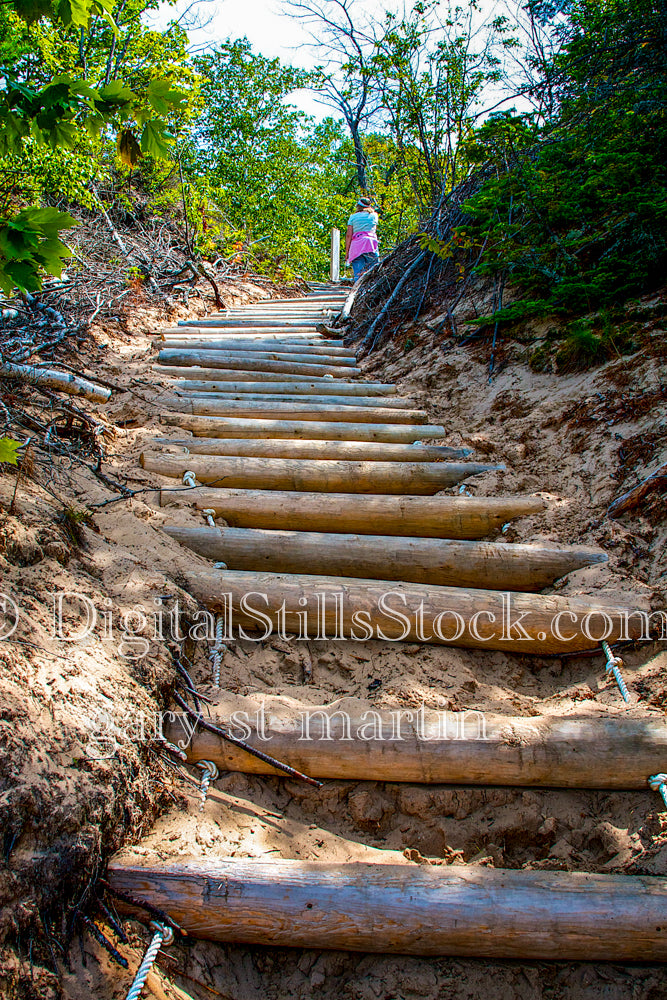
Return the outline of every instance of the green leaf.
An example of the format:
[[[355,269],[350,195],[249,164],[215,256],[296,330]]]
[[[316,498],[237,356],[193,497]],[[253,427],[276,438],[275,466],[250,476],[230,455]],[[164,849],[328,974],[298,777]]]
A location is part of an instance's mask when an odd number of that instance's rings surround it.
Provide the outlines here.
[[[32,208],[23,210],[15,217],[14,222],[27,223],[30,227],[41,230],[45,234],[51,236],[61,230],[78,225],[77,220],[67,213],[52,207]]]
[[[21,260],[30,259],[39,242],[39,234],[31,230],[29,226],[23,227],[19,220],[14,220],[0,228],[0,253],[8,260]]]
[[[42,284],[37,265],[29,261],[9,261],[4,268],[5,273],[11,280],[10,290],[14,285],[25,291],[36,291],[40,289]]]
[[[117,141],[117,148],[118,154],[122,162],[126,165],[132,167],[138,162],[141,157],[141,149],[132,131],[125,129],[119,135]]]
[[[92,4],[91,0],[58,0],[57,7],[57,12],[59,17],[65,26],[72,26],[80,28],[87,28],[90,17]]]
[[[13,465],[18,465],[18,450],[23,447],[23,443],[4,436],[0,438],[0,463],[7,463]]]
[[[157,158],[165,158],[169,155],[171,142],[173,142],[173,137],[166,132],[162,123],[159,119],[151,119],[145,125],[142,132],[140,147],[142,152],[147,153]]]

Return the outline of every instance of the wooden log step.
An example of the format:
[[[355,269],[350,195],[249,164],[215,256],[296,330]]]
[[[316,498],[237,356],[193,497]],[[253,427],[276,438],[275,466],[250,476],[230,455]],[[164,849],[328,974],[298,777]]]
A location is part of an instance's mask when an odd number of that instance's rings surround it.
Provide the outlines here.
[[[263,351],[255,352],[242,350],[238,351],[233,350],[229,351],[203,348],[178,348],[166,347],[159,352],[160,360],[168,360],[162,355],[175,354],[193,357],[201,353],[211,354],[222,363],[218,367],[235,367],[227,362],[255,362],[273,361],[286,362],[292,365],[309,365],[338,366],[350,368],[356,368],[356,358],[352,356],[345,356],[310,354],[301,352],[292,354],[279,351]]]
[[[175,366],[186,366],[201,365],[205,367],[229,370],[258,371],[277,373],[290,373],[305,376],[322,376],[330,374],[335,378],[348,378],[353,374],[360,374],[360,369],[338,363],[330,364],[279,360],[261,359],[248,355],[209,351],[196,351],[172,349],[164,349],[159,352],[158,359],[160,363]]]
[[[272,395],[318,395],[322,394],[353,397],[360,396],[390,397],[396,393],[396,386],[389,384],[362,382],[343,382],[339,380],[319,380],[295,383],[278,381],[256,382],[219,382],[194,379],[185,379],[175,383],[173,388],[201,392],[262,393]],[[381,405],[386,405],[384,398]]]
[[[287,372],[273,373],[255,370],[250,371],[197,367],[162,365],[155,365],[152,370],[158,374],[173,378],[178,377],[194,378],[201,381],[265,382],[272,382],[278,379],[282,382],[289,382],[330,386],[332,377],[316,376]]]
[[[287,334],[277,333],[269,331],[253,333],[224,331],[224,339],[240,344],[247,343],[263,342],[274,345],[278,343],[299,344],[310,344],[322,346],[341,346],[341,340],[325,339],[322,334],[314,332],[303,332],[296,330]],[[203,328],[172,328],[164,328],[159,334],[162,339],[168,340],[174,337],[182,339],[195,339],[199,337],[215,339],[220,339],[220,334],[213,330],[207,330]]]
[[[504,467],[472,463],[405,463],[321,460],[228,457],[193,455],[173,455],[147,452],[140,455],[140,464],[147,471],[170,477],[181,478],[186,471],[193,471],[199,482],[231,487],[282,490],[363,493],[391,493],[433,494],[472,476]]]
[[[280,947],[441,956],[467,956],[509,959],[658,962],[667,960],[667,880],[661,877],[496,869],[484,867],[370,864],[236,858],[196,859],[135,864],[112,861],[108,868],[111,886],[167,912],[189,936],[221,942]]]
[[[297,393],[277,395],[265,392],[249,393],[236,393],[224,390],[220,391],[190,390],[174,387],[178,397],[207,403],[213,401],[227,402],[236,400],[249,403],[282,404],[296,403],[300,405],[314,406],[357,407],[405,410],[416,412],[414,401],[404,397],[350,396],[337,394],[307,395]]]
[[[414,583],[303,575],[198,569],[185,575],[188,591],[206,607],[226,614],[229,635],[238,636],[238,626],[264,633],[281,630],[310,637],[364,640],[378,638],[392,641],[423,642],[467,648],[493,649],[546,656],[598,648],[600,635],[612,643],[621,639],[636,639],[646,632],[646,625],[634,609],[616,609],[596,603],[592,598],[566,598],[558,596],[427,585]]]
[[[160,423],[171,426],[177,426],[198,436],[215,437],[311,439],[328,440],[374,441],[392,443],[403,443],[445,437],[445,429],[440,425],[419,424],[415,425],[392,423],[382,424],[339,421],[303,420],[209,417],[185,414],[168,413],[160,415]]]
[[[211,350],[246,354],[251,353],[276,360],[290,360],[294,356],[307,363],[321,356],[327,359],[321,363],[343,363],[357,365],[354,353],[345,348],[335,347],[322,347],[314,345],[285,344],[281,341],[275,341],[272,345],[265,342],[235,342],[227,339],[187,338],[166,338],[159,344],[171,349],[194,350]],[[340,362],[333,362],[328,359],[341,359]]]
[[[418,444],[397,444],[369,442],[285,439],[200,438],[193,437],[184,439],[154,438],[153,443],[157,445],[182,447],[192,454],[223,455],[233,455],[251,457],[304,458],[317,459],[352,459],[367,461],[430,462],[463,459],[473,453],[471,449],[442,446],[426,446]]]
[[[280,330],[290,331],[295,328],[300,329],[309,329],[316,332],[316,321],[310,318],[303,319],[295,319],[279,316],[274,319],[262,320],[252,320],[246,324],[241,318],[202,319],[187,321],[179,321],[177,326],[190,327],[194,325],[210,329],[230,329],[254,331],[261,331],[272,328]]]
[[[505,523],[519,517],[537,514],[546,509],[546,503],[539,497],[440,497],[305,493],[208,488],[200,487],[182,495],[163,490],[160,499],[162,507],[192,502],[198,509],[212,509],[231,526],[308,531],[345,532],[439,538],[480,539],[500,529]]]
[[[572,716],[512,717],[477,711],[433,711],[424,707],[381,709],[355,698],[342,698],[329,705],[315,706],[277,697],[244,697],[224,694],[211,705],[211,721],[261,749],[269,741],[271,755],[312,776],[323,779],[499,786],[527,786],[629,790],[647,790],[647,776],[660,772],[667,755],[667,720],[661,716]],[[222,771],[279,775],[276,769],[213,734],[200,729],[186,748],[190,761],[212,759]],[[189,734],[179,714],[165,730],[166,738],[175,743],[186,742]],[[259,725],[266,742],[257,735]]]
[[[320,336],[294,337],[285,337],[278,335],[271,335],[265,336],[253,334],[228,336],[221,337],[214,332],[196,331],[184,333],[180,330],[164,330],[160,335],[156,343],[162,346],[173,346],[173,341],[182,341],[190,345],[199,340],[203,341],[207,344],[221,342],[230,345],[230,349],[261,350],[275,351],[288,349],[292,352],[296,352],[300,349],[310,350],[314,348],[330,348],[333,354],[343,350],[348,354],[354,353],[349,349],[343,348],[340,341],[325,339]]]
[[[277,419],[311,421],[389,423],[417,424],[426,422],[427,414],[421,410],[394,409],[390,407],[354,405],[339,406],[331,403],[318,403],[307,397],[304,402],[265,401],[216,399],[213,394],[204,394],[195,397],[175,396],[164,397],[160,400],[161,404],[187,414],[206,416],[232,416],[237,415],[260,419]]]
[[[539,591],[570,572],[588,565],[608,561],[605,553],[578,546],[486,542],[331,533],[308,531],[288,531],[201,526],[165,526],[166,533],[183,545],[212,561],[222,561],[232,570],[307,573],[317,566],[317,575],[360,578],[370,578],[494,590]]]

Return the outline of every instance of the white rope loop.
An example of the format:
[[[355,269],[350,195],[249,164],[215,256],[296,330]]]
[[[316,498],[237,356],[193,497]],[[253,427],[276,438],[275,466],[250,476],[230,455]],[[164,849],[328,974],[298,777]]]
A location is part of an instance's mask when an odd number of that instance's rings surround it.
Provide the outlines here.
[[[215,528],[215,522],[214,518],[216,513],[215,509],[210,508],[204,509],[202,511],[203,516],[206,518],[207,523],[210,527]]]
[[[169,926],[155,920],[149,924],[154,933],[151,942],[138,969],[133,982],[127,994],[126,1000],[138,1000],[158,953],[162,945],[170,945],[173,941],[173,931]]]
[[[186,471],[183,475],[183,483],[187,486],[192,488],[196,486],[196,477],[194,472],[190,471]]]
[[[223,640],[224,632],[224,618],[221,614],[216,617],[216,623],[215,642],[209,655],[209,659],[212,663],[213,684],[215,688],[220,688],[220,673],[221,667],[227,647]]]
[[[620,669],[623,665],[623,660],[619,657],[614,656],[609,645],[606,641],[602,640],[601,644],[606,660],[606,673],[612,673],[622,696],[626,703],[630,701],[630,695],[626,684],[621,674]]]
[[[667,774],[663,773],[659,773],[648,778],[648,783],[651,790],[659,792],[661,795],[666,807],[667,807]]]
[[[203,811],[207,797],[209,787],[210,783],[218,778],[219,774],[218,769],[214,762],[207,760],[202,760],[197,762],[196,766],[203,770],[201,781],[201,801],[199,811]]]

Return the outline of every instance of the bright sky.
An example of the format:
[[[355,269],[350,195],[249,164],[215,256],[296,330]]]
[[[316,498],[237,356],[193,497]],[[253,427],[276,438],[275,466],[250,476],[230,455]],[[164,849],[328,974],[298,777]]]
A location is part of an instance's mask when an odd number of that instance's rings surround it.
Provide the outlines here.
[[[280,0],[200,0],[189,16],[198,18],[204,25],[199,28],[187,28],[194,49],[215,45],[219,41],[247,36],[255,51],[272,58],[277,56],[284,62],[307,68],[316,64],[313,50],[308,48],[309,36],[298,18],[281,13]],[[191,0],[178,0],[175,5],[164,3],[150,23],[161,29],[193,5]],[[292,95],[292,103],[308,113],[320,118],[332,113],[318,103],[310,92],[299,91]],[[381,13],[391,4],[391,0],[356,0],[360,8]]]

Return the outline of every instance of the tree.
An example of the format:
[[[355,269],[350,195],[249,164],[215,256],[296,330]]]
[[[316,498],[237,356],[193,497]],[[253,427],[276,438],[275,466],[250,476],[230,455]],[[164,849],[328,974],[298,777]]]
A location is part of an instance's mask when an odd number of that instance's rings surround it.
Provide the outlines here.
[[[99,52],[102,46],[92,47],[92,40],[105,31],[112,49],[118,34],[108,0],[66,0],[54,10],[45,0],[29,5],[21,0],[14,0],[2,10],[2,25],[0,78],[4,85],[0,93],[0,155],[15,162],[39,149],[73,151],[88,138],[108,134],[112,130],[117,136],[119,152],[129,162],[135,162],[141,154],[164,156],[172,143],[166,119],[186,102],[183,93],[172,87],[171,80],[145,70],[149,60],[135,70],[144,70],[143,78],[136,78],[132,89],[117,75],[105,74],[101,82],[87,78],[80,63],[86,63],[86,50]],[[15,286],[28,291],[41,288],[41,272],[59,274],[69,251],[59,238],[60,231],[76,223],[70,215],[49,207],[34,208],[23,205],[20,187],[4,201],[7,214],[0,222],[0,286],[7,294]],[[50,35],[47,22],[57,31]]]

